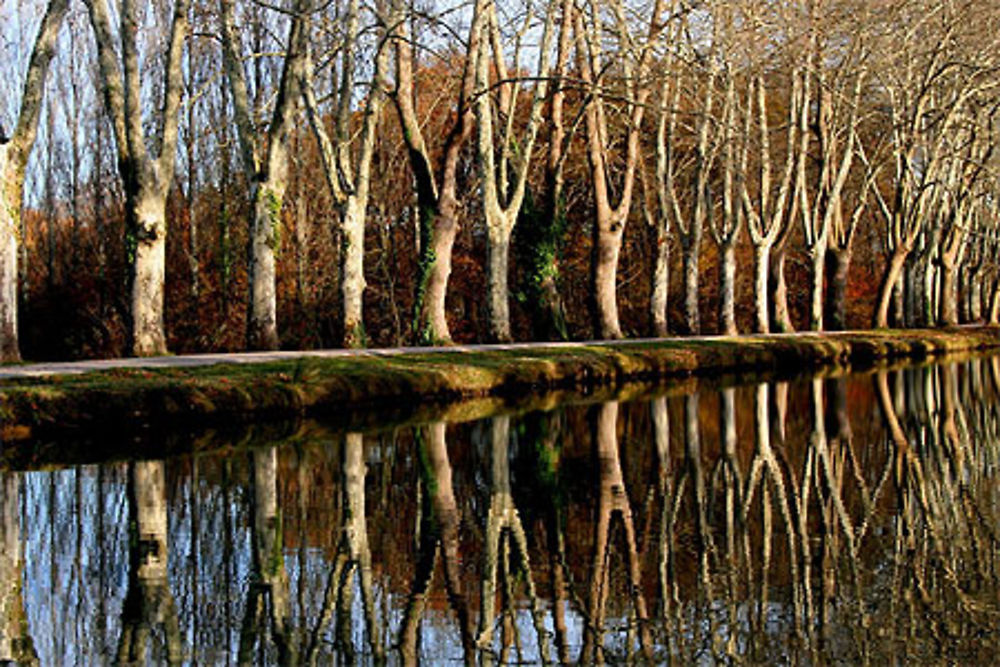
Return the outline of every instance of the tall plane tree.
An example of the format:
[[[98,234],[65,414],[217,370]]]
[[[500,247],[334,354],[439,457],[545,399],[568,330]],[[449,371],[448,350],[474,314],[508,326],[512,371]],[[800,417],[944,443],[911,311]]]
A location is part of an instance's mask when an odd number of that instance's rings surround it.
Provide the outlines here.
[[[138,0],[123,0],[119,11],[120,23],[121,64],[117,53],[107,0],[86,0],[97,43],[99,69],[105,104],[112,123],[116,143],[119,171],[124,185],[131,287],[130,332],[131,352],[138,357],[164,354],[167,350],[164,320],[165,255],[167,230],[166,219],[167,196],[173,180],[178,133],[179,112],[184,84],[182,69],[182,58],[186,34],[189,0],[175,0],[163,72],[162,105],[156,119],[154,136],[148,136],[145,127],[149,120],[143,117],[141,71],[138,41],[141,15]]]
[[[287,52],[272,115],[266,131],[256,126],[244,74],[234,0],[220,0],[224,63],[229,82],[244,169],[248,177],[252,207],[251,237],[250,242],[249,309],[247,327],[247,345],[253,349],[269,350],[278,348],[275,252],[280,241],[282,203],[288,184],[289,140],[298,106],[306,60],[305,19],[307,8],[304,0],[294,0],[289,25]],[[259,138],[264,138],[264,145],[259,144]]]
[[[0,127],[0,362],[20,361],[17,312],[18,272],[17,265],[20,241],[20,219],[25,175],[29,156],[35,140],[42,106],[47,72],[55,52],[58,33],[68,8],[68,0],[50,0],[37,34],[25,77],[20,109],[12,135],[8,138]]]
[[[343,305],[343,327],[342,342],[345,347],[363,347],[366,341],[363,314],[363,296],[366,283],[364,273],[364,238],[372,176],[371,170],[379,124],[386,98],[390,48],[386,38],[389,27],[403,19],[399,0],[388,0],[392,5],[387,16],[377,16],[377,21],[383,24],[377,35],[375,66],[364,104],[360,135],[355,142],[355,129],[352,125],[355,79],[357,71],[357,54],[361,32],[360,0],[348,0],[343,19],[345,33],[338,47],[340,78],[330,95],[334,113],[334,136],[326,129],[315,91],[315,76],[312,56],[307,59],[302,89],[310,123],[318,142],[325,178],[340,216],[342,269],[340,273],[340,288]]]
[[[455,117],[441,150],[437,168],[424,136],[416,105],[414,80],[416,64],[415,52],[408,22],[402,21],[393,26],[396,67],[396,87],[393,98],[400,120],[415,183],[419,220],[420,258],[416,289],[414,326],[417,343],[449,343],[451,336],[445,312],[445,303],[452,262],[453,248],[459,225],[459,203],[457,198],[461,152],[473,129],[474,119],[472,100],[475,91],[476,61],[483,33],[482,23],[486,18],[487,0],[477,0],[469,30]]]
[[[520,139],[515,126],[516,108],[520,91],[519,81],[509,75],[495,6],[492,2],[488,5],[489,19],[483,25],[483,29],[488,30],[490,39],[481,39],[476,71],[477,152],[483,192],[482,203],[487,230],[487,285],[490,337],[497,342],[511,341],[508,281],[510,241],[525,195],[530,162],[542,115],[550,66],[550,44],[554,11],[551,7],[547,9],[537,61],[537,78],[527,124]],[[490,82],[491,49],[493,54],[492,67],[497,76],[498,112],[495,124]],[[533,13],[529,11],[514,51],[513,73],[519,71],[520,38],[530,27]]]
[[[594,333],[602,339],[623,338],[618,311],[616,287],[618,264],[625,226],[629,217],[639,157],[641,128],[646,105],[651,93],[651,80],[648,73],[653,41],[661,33],[665,0],[655,0],[645,38],[635,34],[635,26],[629,23],[623,0],[613,0],[608,4],[588,4],[589,13],[581,12],[576,17],[578,44],[577,57],[584,86],[590,97],[584,113],[587,141],[587,155],[594,195],[594,213],[591,275]],[[625,152],[623,173],[620,179],[612,179],[612,162],[614,158],[608,121],[611,88],[610,73],[619,65],[624,82],[622,115],[625,119]],[[605,52],[606,37],[600,27],[608,22],[619,49],[614,53]],[[602,8],[610,15],[602,15]]]

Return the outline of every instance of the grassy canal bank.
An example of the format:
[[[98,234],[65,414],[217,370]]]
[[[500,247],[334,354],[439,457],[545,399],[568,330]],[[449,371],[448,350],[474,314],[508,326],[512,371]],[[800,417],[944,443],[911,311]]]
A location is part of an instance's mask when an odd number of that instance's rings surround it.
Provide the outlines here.
[[[473,399],[490,398],[490,405],[518,404],[527,396],[558,390],[585,392],[603,388],[697,376],[750,373],[768,376],[791,376],[820,369],[865,370],[887,360],[914,359],[1000,348],[1000,329],[990,327],[956,329],[856,332],[767,336],[709,337],[596,343],[458,347],[428,350],[314,354],[278,358],[233,356],[239,363],[158,367],[133,366],[74,374],[0,379],[0,417],[4,441],[53,436],[78,429],[115,432],[155,427],[208,426],[310,417],[328,418],[339,413],[385,410],[398,415]]]

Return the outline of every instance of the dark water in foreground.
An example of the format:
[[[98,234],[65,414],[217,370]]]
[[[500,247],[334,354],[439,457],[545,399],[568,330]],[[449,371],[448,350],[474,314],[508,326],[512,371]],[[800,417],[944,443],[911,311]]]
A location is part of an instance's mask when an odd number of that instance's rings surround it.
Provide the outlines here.
[[[783,663],[992,662],[998,659],[1000,619],[1000,362],[997,358],[863,376],[713,389],[686,396],[592,405],[451,425],[438,423],[371,434],[332,434],[313,424],[275,441],[234,442],[211,454],[0,474],[0,658],[51,665],[124,663],[253,664],[573,662]]]

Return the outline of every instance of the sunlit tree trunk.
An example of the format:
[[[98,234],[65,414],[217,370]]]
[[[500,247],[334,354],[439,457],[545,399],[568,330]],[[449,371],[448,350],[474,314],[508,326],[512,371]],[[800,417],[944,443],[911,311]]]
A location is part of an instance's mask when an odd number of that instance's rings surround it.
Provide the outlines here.
[[[59,29],[68,10],[68,0],[50,0],[38,30],[25,78],[18,114],[12,137],[8,138],[0,126],[0,363],[20,361],[20,351],[18,333],[18,288],[19,272],[18,263],[21,241],[21,214],[25,175],[29,158],[37,133],[38,123],[42,108],[45,86],[49,65],[55,54]]]
[[[22,540],[20,523],[21,505],[19,475],[4,470],[0,475],[0,663],[21,665],[38,665],[38,659],[29,630],[23,595],[24,544]]]
[[[162,89],[162,107],[158,118],[154,155],[147,150],[148,138],[143,117],[141,72],[137,38],[140,31],[141,13],[135,0],[124,0],[119,12],[120,22],[121,67],[114,37],[107,0],[86,0],[97,44],[99,68],[105,104],[112,121],[117,146],[119,171],[124,185],[128,231],[127,244],[131,251],[131,301],[130,322],[131,353],[137,356],[159,355],[166,352],[164,313],[166,226],[166,201],[173,181],[176,153],[180,104],[183,91],[182,57],[188,28],[187,21],[189,0],[177,0],[174,5]]]
[[[179,665],[182,659],[182,644],[176,605],[168,584],[168,522],[165,465],[162,461],[141,461],[130,464],[128,488],[129,512],[129,582],[122,612],[122,627],[116,663],[122,665],[146,665],[153,655],[164,655],[166,664]],[[160,641],[166,645],[154,648]]]

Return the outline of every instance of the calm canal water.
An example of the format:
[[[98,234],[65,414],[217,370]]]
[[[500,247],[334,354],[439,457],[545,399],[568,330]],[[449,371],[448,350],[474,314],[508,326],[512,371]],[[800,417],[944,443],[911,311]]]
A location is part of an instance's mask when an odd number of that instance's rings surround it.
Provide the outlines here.
[[[268,437],[250,435],[205,453],[171,458],[0,472],[0,659],[42,664],[264,664],[637,662],[707,664],[723,661],[776,663],[995,662],[1000,646],[1000,358],[855,376],[705,389],[686,395],[584,405],[458,424],[433,423],[366,434],[336,434],[314,423]]]

